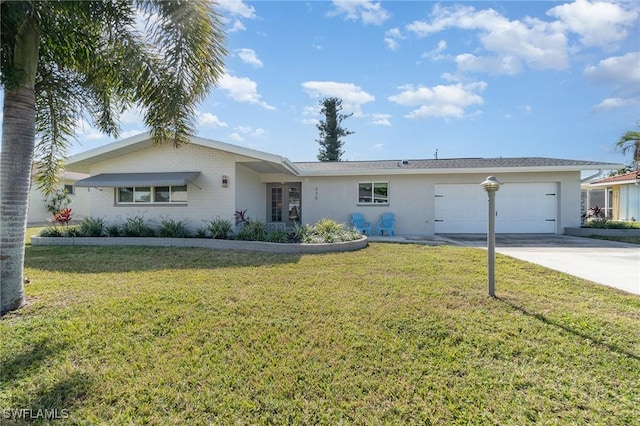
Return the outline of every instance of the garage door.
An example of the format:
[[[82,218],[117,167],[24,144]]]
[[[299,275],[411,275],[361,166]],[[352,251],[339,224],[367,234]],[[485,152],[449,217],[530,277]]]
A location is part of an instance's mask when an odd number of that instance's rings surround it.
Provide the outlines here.
[[[556,233],[557,203],[557,185],[553,183],[509,183],[503,185],[496,195],[496,233]],[[487,194],[479,184],[441,184],[435,186],[435,233],[487,233],[488,198]]]

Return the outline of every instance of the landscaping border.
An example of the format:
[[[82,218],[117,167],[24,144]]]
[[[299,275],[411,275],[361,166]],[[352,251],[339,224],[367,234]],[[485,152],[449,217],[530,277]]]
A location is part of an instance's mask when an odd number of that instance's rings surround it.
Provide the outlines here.
[[[31,238],[31,246],[137,246],[160,247],[191,247],[224,250],[251,251],[260,252],[294,254],[307,254],[354,251],[367,247],[369,239],[365,236],[358,240],[330,243],[277,243],[254,241],[247,241],[199,238],[173,238],[151,237],[39,237],[35,236]]]
[[[622,237],[640,237],[640,229],[616,229],[594,228],[585,227],[583,228],[565,228],[564,233],[566,235],[582,237],[599,236]]]

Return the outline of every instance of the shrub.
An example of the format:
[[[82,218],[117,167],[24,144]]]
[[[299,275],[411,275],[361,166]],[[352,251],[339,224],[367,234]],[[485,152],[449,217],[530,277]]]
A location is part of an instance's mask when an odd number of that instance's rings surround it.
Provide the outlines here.
[[[198,228],[195,232],[195,237],[198,238],[207,238],[208,236],[208,228],[206,227],[200,227],[202,228]]]
[[[265,241],[269,242],[278,243],[285,243],[289,241],[289,235],[287,231],[283,230],[275,230],[277,231],[268,232],[265,238]]]
[[[309,228],[308,233],[303,241],[314,243],[328,243],[357,240],[363,237],[355,228],[349,227],[332,219],[324,218],[317,223]]]
[[[78,227],[72,226],[74,227],[66,227],[66,228],[62,230],[62,236],[67,237],[78,237],[82,236]]]
[[[106,233],[104,221],[100,218],[95,218],[89,217],[84,219],[81,223],[79,227],[79,232],[81,236],[86,237],[100,237],[105,236]]]
[[[190,236],[190,233],[187,228],[183,221],[177,221],[173,219],[163,219],[158,230],[159,237],[176,238],[186,238]]]
[[[217,239],[228,239],[232,232],[232,225],[230,221],[222,219],[216,219],[211,221],[208,226],[208,230],[211,234],[212,238]]]
[[[65,208],[54,214],[52,219],[50,220],[53,222],[58,223],[62,225],[68,225],[72,218],[73,213],[71,209],[69,208]]]
[[[105,232],[106,236],[111,237],[117,237],[121,236],[121,228],[117,225],[113,224],[105,227]]]
[[[235,239],[239,240],[252,241],[265,241],[267,232],[266,224],[262,222],[258,221],[251,221],[244,224],[240,230],[235,236]]]
[[[128,218],[121,228],[121,236],[130,237],[151,237],[155,235],[154,230],[145,224],[144,219],[138,216],[132,218]]]
[[[309,225],[303,225],[298,222],[294,222],[294,229],[292,235],[292,240],[295,242],[302,242],[306,241],[309,237],[311,231]]]
[[[56,227],[48,227],[43,229],[39,232],[39,236],[42,237],[60,237],[63,235],[62,234],[61,230]]]
[[[635,227],[633,222],[616,221],[605,219],[589,219],[584,226],[588,228],[607,229],[631,229]]]

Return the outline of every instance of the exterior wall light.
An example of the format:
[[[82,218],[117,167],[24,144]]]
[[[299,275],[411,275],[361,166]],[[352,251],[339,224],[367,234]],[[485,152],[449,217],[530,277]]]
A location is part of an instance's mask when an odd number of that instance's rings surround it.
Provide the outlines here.
[[[488,216],[488,231],[487,236],[488,256],[487,260],[488,264],[488,293],[490,297],[495,297],[495,219],[496,215],[495,206],[495,194],[499,189],[502,184],[495,176],[488,176],[486,180],[481,184],[488,194],[488,201],[489,205]]]
[[[228,176],[226,175],[222,175],[222,186],[223,188],[227,188],[228,186]]]

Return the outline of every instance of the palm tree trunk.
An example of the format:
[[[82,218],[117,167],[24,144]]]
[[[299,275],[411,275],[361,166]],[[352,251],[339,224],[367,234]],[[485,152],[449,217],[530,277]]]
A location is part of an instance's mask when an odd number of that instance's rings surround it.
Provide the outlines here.
[[[36,114],[34,89],[21,87],[14,90],[5,91],[4,97],[2,135],[2,149],[0,163],[0,309],[0,315],[19,308],[25,304],[23,267],[24,263],[26,229],[32,165],[35,141],[35,120]]]

